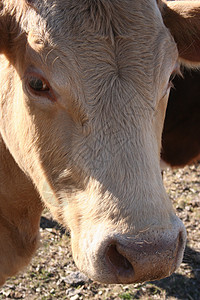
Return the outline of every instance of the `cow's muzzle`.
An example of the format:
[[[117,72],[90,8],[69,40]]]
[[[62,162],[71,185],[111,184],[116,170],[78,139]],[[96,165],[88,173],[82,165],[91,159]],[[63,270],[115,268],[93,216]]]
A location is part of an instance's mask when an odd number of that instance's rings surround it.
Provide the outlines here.
[[[168,276],[174,272],[179,265],[182,258],[184,246],[185,234],[183,231],[180,231],[178,235],[174,241],[169,243],[168,241],[163,240],[163,239],[151,242],[139,239],[129,243],[129,245],[124,245],[119,241],[112,240],[108,246],[105,252],[105,256],[108,264],[108,268],[112,269],[112,273],[116,276],[113,277],[116,283],[132,283],[141,282],[160,279],[164,277]]]
[[[88,273],[89,277],[95,280],[106,283],[134,283],[160,279],[168,276],[174,272],[179,266],[182,260],[186,239],[186,232],[182,223],[179,219],[174,229],[162,230],[154,228],[145,232],[132,235],[116,233],[106,237],[100,244],[98,242],[98,248],[93,256],[93,274],[86,271]],[[85,267],[81,269],[84,271]]]

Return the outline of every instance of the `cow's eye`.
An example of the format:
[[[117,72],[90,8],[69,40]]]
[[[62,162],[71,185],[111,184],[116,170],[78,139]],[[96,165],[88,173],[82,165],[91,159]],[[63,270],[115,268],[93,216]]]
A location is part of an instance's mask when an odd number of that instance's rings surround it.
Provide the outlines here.
[[[57,101],[56,100],[55,95],[51,86],[49,83],[39,72],[31,71],[32,72],[27,72],[25,75],[25,84],[26,90],[31,98],[32,99],[38,99],[36,100],[43,99],[48,99],[53,102]]]
[[[37,92],[40,92],[49,91],[49,87],[47,83],[43,79],[33,76],[31,76],[28,81],[28,83],[31,89]]]

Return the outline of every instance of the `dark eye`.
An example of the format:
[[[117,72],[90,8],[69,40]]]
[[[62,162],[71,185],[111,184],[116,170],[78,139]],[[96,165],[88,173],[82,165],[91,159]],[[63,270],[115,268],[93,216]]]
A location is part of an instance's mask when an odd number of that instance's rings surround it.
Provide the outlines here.
[[[25,90],[30,98],[31,99],[39,100],[40,99],[48,99],[53,102],[57,101],[53,90],[50,84],[46,78],[40,73],[43,73],[34,69],[30,68],[30,70],[29,70],[25,73],[24,80],[25,86],[24,84]]]
[[[32,89],[37,92],[49,91],[49,88],[46,82],[43,80],[37,77],[33,77],[35,76],[31,77],[30,76],[28,83],[31,89]]]

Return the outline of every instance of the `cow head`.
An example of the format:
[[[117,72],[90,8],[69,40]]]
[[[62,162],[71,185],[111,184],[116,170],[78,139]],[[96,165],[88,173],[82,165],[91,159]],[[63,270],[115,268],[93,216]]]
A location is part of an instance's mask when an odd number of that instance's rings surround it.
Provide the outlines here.
[[[182,259],[186,236],[184,227],[175,214],[163,186],[159,165],[162,127],[171,83],[170,78],[174,72],[179,72],[179,60],[193,64],[200,62],[199,27],[200,3],[196,1],[169,3],[158,2],[154,0],[115,1],[97,0],[73,0],[26,1],[2,0],[1,5],[0,28],[1,74],[1,108],[0,127],[2,139],[16,162],[37,189],[44,203],[61,223],[69,227],[71,232],[73,256],[78,267],[93,279],[108,283],[126,283],[157,279],[171,274],[179,265]]]

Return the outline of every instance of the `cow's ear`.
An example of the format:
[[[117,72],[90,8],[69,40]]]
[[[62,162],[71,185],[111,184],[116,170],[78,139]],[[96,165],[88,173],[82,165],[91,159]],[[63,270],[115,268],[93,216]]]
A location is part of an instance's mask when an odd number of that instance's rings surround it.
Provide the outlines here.
[[[162,11],[163,19],[165,24],[169,29],[174,39],[177,44],[180,59],[187,64],[187,63],[194,64],[200,64],[200,1],[170,1],[165,3],[162,7]]]
[[[10,52],[10,49],[16,41],[15,39],[19,34],[20,30],[19,26],[19,22],[21,15],[22,8],[24,8],[25,7],[24,0],[0,0],[0,53],[4,53],[6,54]],[[18,8],[18,12],[17,10],[16,8]],[[17,4],[15,3],[18,2]]]
[[[6,51],[8,43],[9,35],[8,29],[9,25],[8,25],[10,17],[6,10],[5,9],[4,5],[1,1],[0,3],[0,53],[2,53]]]

